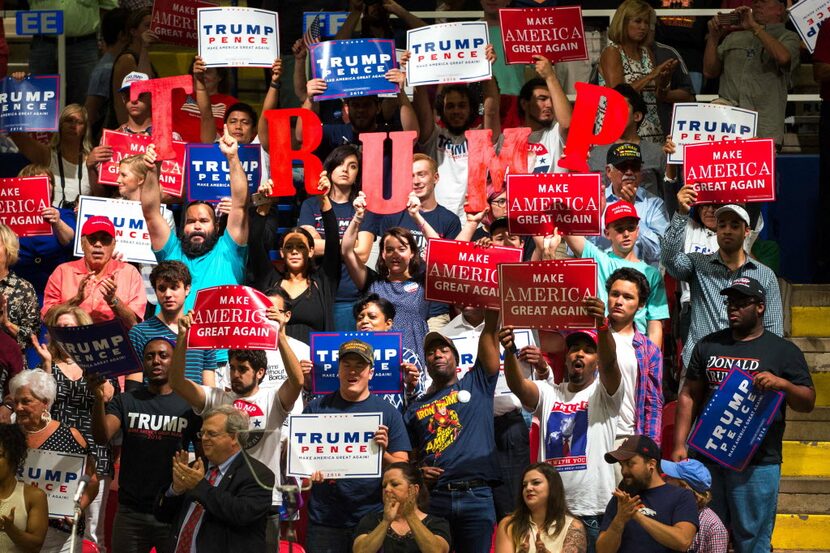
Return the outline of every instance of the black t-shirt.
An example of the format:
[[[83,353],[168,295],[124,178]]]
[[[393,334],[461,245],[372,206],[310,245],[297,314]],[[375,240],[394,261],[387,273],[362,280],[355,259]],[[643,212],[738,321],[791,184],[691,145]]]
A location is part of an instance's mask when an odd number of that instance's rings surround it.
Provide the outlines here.
[[[708,335],[698,342],[693,351],[686,374],[688,380],[696,381],[705,380],[708,384],[707,401],[734,365],[749,373],[768,371],[797,385],[814,387],[804,355],[793,343],[765,330],[761,336],[752,340],[744,341],[735,341],[729,328]],[[763,441],[750,462],[755,465],[782,463],[782,441],[785,428],[785,418],[786,402],[782,402],[779,410],[776,414]]]
[[[172,457],[176,451],[186,448],[195,438],[195,434],[201,427],[201,420],[185,400],[176,394],[160,395],[153,394],[146,387],[134,391],[118,395],[107,405],[107,414],[116,416],[120,420],[123,439],[119,485],[119,503],[140,512],[152,514],[155,497],[158,491],[172,482]]]
[[[381,550],[385,553],[420,553],[420,550],[411,531],[405,537],[397,534],[389,527],[387,531]],[[425,527],[433,534],[444,539],[452,548],[452,541],[449,523],[446,519],[428,514],[422,521]],[[366,534],[370,534],[380,523],[383,517],[383,512],[372,512],[363,517],[356,528],[355,537]]]
[[[699,524],[697,505],[693,494],[690,490],[667,484],[643,491],[638,494],[646,510],[644,514],[661,523],[672,526],[679,522],[689,522],[697,528]],[[673,551],[660,544],[636,521],[632,519],[625,525],[618,553],[667,553]],[[601,532],[607,530],[617,513],[617,499],[612,496],[605,511],[600,529]]]

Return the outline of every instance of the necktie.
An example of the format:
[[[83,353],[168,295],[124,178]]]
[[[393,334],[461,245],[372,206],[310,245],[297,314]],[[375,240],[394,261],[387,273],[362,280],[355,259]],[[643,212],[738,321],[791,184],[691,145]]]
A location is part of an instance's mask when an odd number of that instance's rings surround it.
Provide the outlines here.
[[[190,553],[196,528],[203,514],[204,510],[201,504],[195,503],[192,512],[182,527],[179,537],[175,553]],[[214,466],[209,471],[207,477],[208,483],[213,486],[219,474],[219,468]]]

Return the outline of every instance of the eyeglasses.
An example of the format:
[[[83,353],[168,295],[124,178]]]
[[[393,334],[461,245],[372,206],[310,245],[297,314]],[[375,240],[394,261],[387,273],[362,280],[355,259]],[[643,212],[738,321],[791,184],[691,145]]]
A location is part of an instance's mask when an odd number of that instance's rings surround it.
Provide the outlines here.
[[[490,200],[489,203],[500,207],[504,207],[507,203],[507,202],[506,198],[502,198],[498,199]]]
[[[197,439],[208,438],[212,440],[217,438],[222,435],[226,435],[229,433],[222,431],[218,432],[214,431],[198,431],[196,434]]]
[[[727,306],[731,306],[735,307],[739,309],[743,309],[751,305],[758,303],[754,298],[727,298],[722,302]]]

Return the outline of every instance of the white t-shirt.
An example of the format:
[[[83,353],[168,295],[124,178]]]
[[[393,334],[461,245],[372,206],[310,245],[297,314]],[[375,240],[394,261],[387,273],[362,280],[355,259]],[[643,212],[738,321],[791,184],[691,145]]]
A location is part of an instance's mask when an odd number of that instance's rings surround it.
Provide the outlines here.
[[[616,432],[618,436],[629,436],[635,434],[635,424],[637,408],[636,403],[636,397],[638,370],[638,364],[633,344],[633,333],[629,336],[623,336],[612,330],[611,333],[615,340],[616,346],[617,363],[624,383],[625,393],[619,413]]]
[[[278,490],[280,479],[281,430],[288,414],[283,408],[278,397],[278,388],[265,389],[261,388],[252,396],[242,398],[233,392],[227,392],[223,389],[206,386],[201,386],[205,394],[205,408],[201,411],[195,411],[200,416],[211,409],[223,405],[231,405],[247,413],[250,419],[250,430],[245,448],[247,453],[270,468],[275,473],[275,487],[273,491],[273,505],[280,505],[282,501],[281,494]]]
[[[539,390],[539,401],[533,413],[540,419],[540,440],[538,461],[549,463],[557,468],[563,480],[567,504],[572,513],[579,516],[593,516],[604,512],[616,485],[614,467],[604,461],[604,454],[614,449],[618,413],[626,390],[623,380],[614,395],[609,395],[597,377],[587,388],[575,393],[568,390],[568,383],[564,382],[554,386],[538,381],[534,383]]]
[[[567,172],[567,170],[558,166],[558,160],[562,157],[564,150],[564,146],[561,138],[559,124],[557,123],[550,128],[532,132],[528,138],[529,158],[528,166],[532,173],[560,173]]]
[[[438,204],[457,214],[463,224],[466,220],[464,205],[466,198],[468,171],[468,147],[466,137],[462,135],[455,135],[445,128],[436,125],[431,136],[420,147],[423,152],[435,159],[438,165],[439,180],[435,188],[435,197]]]

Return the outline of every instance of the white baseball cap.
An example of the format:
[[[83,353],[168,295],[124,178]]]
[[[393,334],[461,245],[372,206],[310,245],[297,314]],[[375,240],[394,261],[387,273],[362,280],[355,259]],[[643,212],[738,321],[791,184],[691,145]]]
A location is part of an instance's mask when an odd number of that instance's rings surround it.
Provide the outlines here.
[[[128,90],[133,82],[144,81],[150,80],[149,76],[145,73],[133,71],[127,74],[122,81],[121,87],[118,92],[122,92]]]
[[[739,218],[745,222],[747,226],[751,226],[750,218],[746,210],[742,207],[738,205],[732,204],[728,204],[716,209],[715,214],[716,218],[720,217],[720,215],[727,212],[731,212],[736,214]]]

